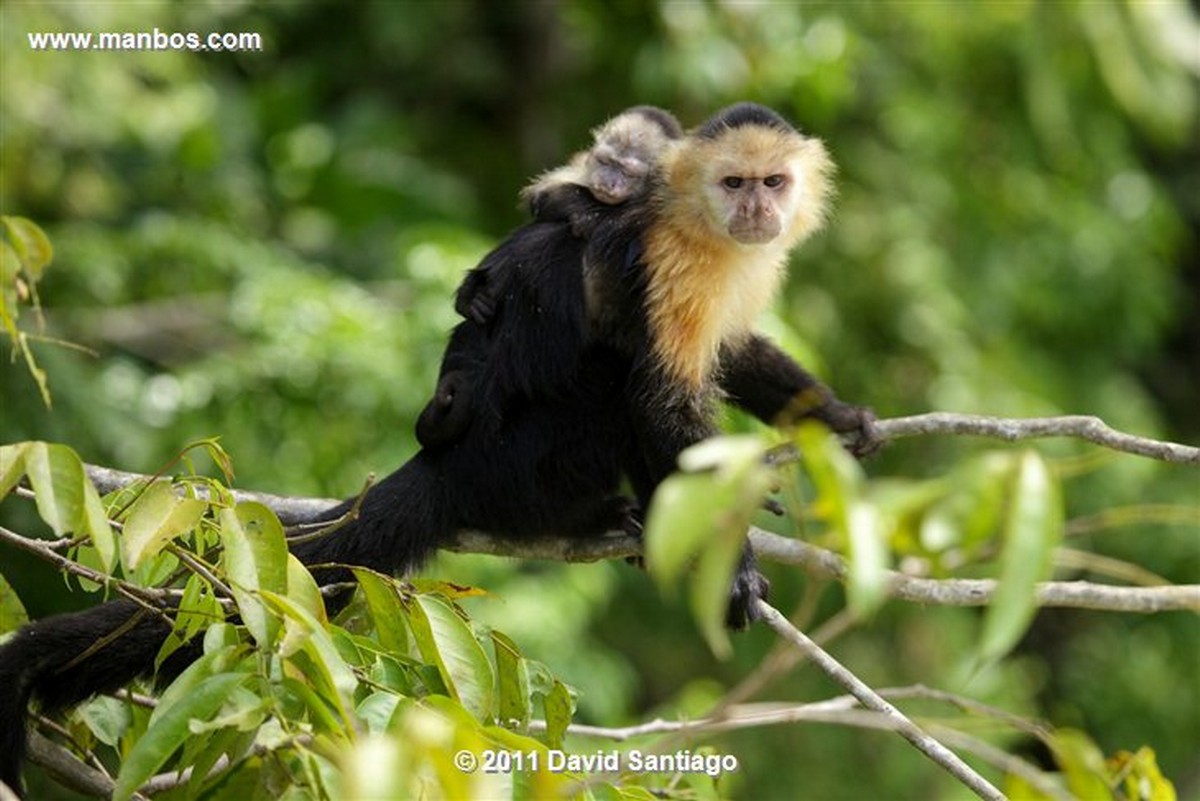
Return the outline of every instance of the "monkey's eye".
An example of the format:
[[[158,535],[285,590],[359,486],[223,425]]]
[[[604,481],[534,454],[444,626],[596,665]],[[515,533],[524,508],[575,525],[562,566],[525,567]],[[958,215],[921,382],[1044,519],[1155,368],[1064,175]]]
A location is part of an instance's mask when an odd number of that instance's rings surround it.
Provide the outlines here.
[[[770,188],[776,188],[781,186],[786,182],[786,177],[781,174],[775,174],[767,177],[763,180],[764,185]]]
[[[743,179],[741,177],[733,176],[729,176],[722,179],[722,185],[729,189],[737,189],[741,187],[743,183]]]

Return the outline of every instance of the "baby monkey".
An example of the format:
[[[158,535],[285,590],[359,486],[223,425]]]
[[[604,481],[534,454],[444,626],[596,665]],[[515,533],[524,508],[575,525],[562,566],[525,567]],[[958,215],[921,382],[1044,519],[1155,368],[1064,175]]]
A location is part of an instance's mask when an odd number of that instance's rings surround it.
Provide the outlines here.
[[[624,111],[592,131],[594,143],[591,149],[574,154],[567,164],[543,173],[521,191],[520,198],[535,219],[540,222],[569,221],[574,235],[585,238],[590,234],[593,218],[570,201],[569,196],[558,190],[567,185],[582,187],[603,204],[616,205],[641,196],[648,191],[651,177],[669,143],[682,138],[685,132],[676,118],[664,109],[640,104]],[[468,273],[456,295],[455,309],[462,316],[485,326],[494,316],[500,293],[495,273],[486,262]]]
[[[668,111],[654,106],[640,105],[625,110],[592,131],[594,146],[573,155],[567,164],[545,172],[522,190],[519,196],[537,222],[569,221],[573,235],[587,239],[598,216],[571,200],[575,195],[558,191],[569,184],[586,190],[598,202],[614,206],[646,194],[660,158],[670,143],[685,136],[679,121]],[[435,448],[455,441],[470,421],[468,395],[472,386],[468,370],[453,370],[443,374],[433,397],[419,416],[416,426],[416,436],[422,447]],[[455,309],[460,315],[484,327],[495,317],[503,291],[503,270],[485,260],[467,274],[455,297]]]
[[[648,179],[670,141],[681,139],[684,133],[676,117],[663,109],[646,105],[639,105],[626,110],[593,131],[594,144],[592,149],[575,154],[567,164],[542,174],[520,193],[535,218],[545,219],[540,206],[548,190],[569,182],[586,187],[596,200],[612,206],[642,195],[648,188]]]

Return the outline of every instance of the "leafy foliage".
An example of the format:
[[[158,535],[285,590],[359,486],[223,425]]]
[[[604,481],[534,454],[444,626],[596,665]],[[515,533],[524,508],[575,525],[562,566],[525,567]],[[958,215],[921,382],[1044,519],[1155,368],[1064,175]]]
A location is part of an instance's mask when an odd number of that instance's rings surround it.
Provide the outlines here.
[[[238,453],[239,485],[283,492],[344,496],[413,453],[412,420],[427,397],[452,313],[449,297],[463,271],[520,218],[514,195],[526,179],[586,143],[588,129],[630,103],[660,103],[694,125],[722,104],[748,98],[769,104],[827,142],[839,166],[839,203],[827,231],[796,255],[789,291],[763,327],[850,400],[872,404],[882,416],[935,409],[1023,415],[1086,411],[1126,430],[1195,443],[1198,185],[1195,14],[1184,4],[492,3],[426,4],[0,4],[0,114],[5,119],[0,207],[46,229],[55,257],[38,279],[2,255],[5,329],[19,362],[0,366],[0,442],[66,441],[89,461],[154,473],[185,442],[218,435]],[[974,610],[903,607],[872,596],[879,562],[929,577],[997,575],[1023,456],[957,438],[898,445],[866,467],[867,481],[834,470],[841,513],[810,477],[781,480],[790,518],[755,522],[847,553],[858,578],[846,593],[772,567],[773,598],[823,621],[852,604],[861,621],[838,644],[848,663],[880,685],[918,681],[958,688],[1007,709],[1089,731],[1103,754],[1151,745],[1167,776],[1186,776],[1200,735],[1200,638],[1191,616],[1131,617],[1042,610],[1031,624],[1015,590],[1003,620],[983,625]],[[580,715],[596,723],[706,714],[725,688],[761,665],[769,643],[758,631],[737,639],[728,663],[716,663],[683,605],[665,604],[638,572],[615,565],[543,566],[447,555],[428,573],[490,588],[473,613],[580,688]],[[1061,495],[1064,548],[1053,549],[1055,578],[1193,582],[1200,573],[1193,472],[1051,442],[1038,448],[1048,491]],[[743,760],[722,795],[857,798],[907,790],[927,798],[954,794],[877,735],[801,728],[728,734],[717,742]],[[264,52],[34,52],[25,35],[40,30],[144,30],[261,31]],[[35,618],[75,603],[52,571],[2,547],[3,574]],[[199,632],[221,606],[206,581],[188,578],[180,620]],[[1055,503],[1045,495],[1043,533],[1025,529],[1038,560],[1008,559],[1026,583],[1043,574]],[[177,555],[141,539],[134,572],[153,583],[180,569]],[[823,680],[801,669],[772,685],[773,697],[821,698]],[[13,531],[37,531],[30,504],[5,503],[0,516]],[[980,625],[994,626],[997,661],[981,668]],[[209,513],[192,534],[213,549],[221,535]],[[134,555],[116,546],[107,562],[85,544],[79,555],[110,566]],[[41,370],[50,374],[55,409],[47,409]],[[279,768],[263,759],[245,786]],[[295,760],[310,780],[322,778],[316,762]],[[432,748],[418,715],[413,742]],[[694,608],[716,606],[693,584]],[[522,686],[496,659],[500,681]],[[535,670],[529,683],[555,693]],[[565,688],[551,706],[570,707]]]

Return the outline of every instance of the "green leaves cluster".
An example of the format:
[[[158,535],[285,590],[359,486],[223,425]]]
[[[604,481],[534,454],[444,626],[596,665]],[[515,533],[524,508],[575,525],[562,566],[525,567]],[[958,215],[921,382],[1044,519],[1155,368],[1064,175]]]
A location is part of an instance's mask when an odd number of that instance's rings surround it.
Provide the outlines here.
[[[1043,457],[1033,450],[993,453],[937,480],[867,482],[861,467],[822,426],[811,424],[799,427],[790,444],[800,453],[807,504],[797,514],[817,542],[846,555],[846,590],[849,609],[861,619],[873,615],[888,598],[889,565],[897,556],[917,557],[939,576],[973,563],[993,564],[1000,588],[986,611],[978,644],[978,661],[987,664],[1004,656],[1024,634],[1037,610],[1036,585],[1051,577],[1053,555],[1063,536],[1063,511],[1058,478]],[[711,440],[687,451],[681,459],[682,472],[665,481],[656,495],[647,524],[646,559],[652,575],[666,588],[680,581],[687,570],[691,607],[705,636],[717,654],[729,655],[729,643],[722,626],[727,591],[748,524],[773,488],[784,484],[786,478],[766,461],[766,441],[752,435]]]
[[[361,590],[334,621],[326,617],[325,599],[307,569],[288,551],[284,528],[269,508],[255,502],[236,502],[219,482],[194,476],[158,480],[99,498],[75,452],[65,446],[34,442],[0,447],[0,499],[25,478],[36,497],[40,515],[59,537],[74,537],[67,548],[78,564],[97,564],[86,577],[140,598],[173,621],[173,633],[157,658],[160,665],[181,647],[201,648],[201,655],[169,684],[150,712],[134,703],[99,698],[75,712],[71,726],[77,744],[114,746],[122,755],[113,798],[128,799],[158,773],[189,768],[171,798],[196,798],[231,792],[244,799],[274,799],[277,786],[289,786],[286,798],[407,798],[432,792],[448,797],[477,797],[484,788],[499,789],[494,776],[455,767],[450,757],[462,749],[481,755],[486,748],[538,753],[561,745],[575,706],[573,691],[539,663],[526,659],[508,636],[475,625],[455,601],[479,593],[469,588],[426,581],[421,590],[361,568],[353,571]],[[513,797],[532,797],[562,792],[572,778],[543,771],[520,776]],[[18,598],[5,583],[0,584],[0,622],[6,632],[26,618]],[[534,716],[546,721],[544,742],[527,735]],[[214,443],[205,442],[223,464],[228,460]],[[108,518],[121,525],[118,537]]]
[[[30,305],[41,324],[41,312],[37,286],[53,257],[53,248],[48,238],[38,225],[25,217],[2,215],[0,221],[3,225],[4,237],[0,239],[0,323],[8,337],[14,351],[22,356],[30,373],[36,382],[44,404],[50,407],[51,399],[45,372],[39,367],[29,346],[29,335],[17,327],[21,305]]]

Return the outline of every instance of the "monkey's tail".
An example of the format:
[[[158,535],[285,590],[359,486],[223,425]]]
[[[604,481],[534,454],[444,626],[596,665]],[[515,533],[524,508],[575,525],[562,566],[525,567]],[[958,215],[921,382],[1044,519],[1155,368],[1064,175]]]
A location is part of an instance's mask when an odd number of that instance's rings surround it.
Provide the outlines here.
[[[20,770],[27,744],[25,712],[32,699],[45,711],[53,712],[76,704],[99,692],[111,692],[152,671],[155,658],[171,628],[162,617],[129,601],[117,600],[77,613],[52,616],[29,624],[0,648],[0,779],[16,792],[20,792]]]
[[[52,616],[27,625],[0,648],[0,781],[20,793],[20,771],[27,745],[25,715],[31,700],[48,712],[69,708],[96,694],[113,691],[153,672],[155,659],[171,629],[165,618],[132,602],[118,599],[80,612]],[[314,539],[299,543],[292,550],[306,565],[357,565],[386,573],[400,573],[421,565],[453,531],[453,517],[433,458],[421,453],[370,490],[358,505],[353,499],[319,516],[317,520],[335,521],[357,506],[357,514],[342,527]],[[175,651],[163,667],[165,677],[177,673],[199,655],[199,642],[192,642]],[[323,567],[313,571],[320,584],[351,580],[348,569],[340,567]]]

